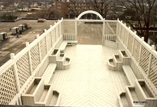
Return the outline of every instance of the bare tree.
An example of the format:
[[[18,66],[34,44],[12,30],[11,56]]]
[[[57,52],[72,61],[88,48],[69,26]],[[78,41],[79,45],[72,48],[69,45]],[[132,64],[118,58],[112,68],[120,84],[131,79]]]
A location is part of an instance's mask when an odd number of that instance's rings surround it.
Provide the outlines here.
[[[71,2],[67,3],[68,13],[67,11],[68,15],[67,13],[68,16],[74,18],[72,17],[77,17],[80,13],[77,9],[77,2],[75,0],[73,1],[74,0],[70,1]]]
[[[49,9],[44,9],[37,12],[36,15],[37,18],[47,18],[45,19],[54,18],[58,18],[58,16],[56,12],[55,12],[53,8],[47,8]]]
[[[154,19],[153,16],[153,8],[154,10],[156,0],[117,0],[123,7],[124,5],[127,10],[131,10],[135,11],[134,16],[138,22],[138,23],[140,30],[135,29],[135,26],[131,22],[126,20],[126,21],[132,28],[136,30],[139,35],[140,36],[146,38],[144,39],[147,43],[148,41],[150,28],[151,22],[152,24],[154,20],[152,19]]]
[[[97,11],[99,13],[105,18],[106,18],[108,14],[111,9],[112,1],[110,0],[89,0],[90,2],[90,4],[93,10]]]
[[[69,11],[68,13],[73,14],[74,17],[78,16],[80,13],[86,10],[92,10],[96,11],[101,14],[104,18],[106,18],[108,14],[111,9],[112,0],[84,0],[84,3],[83,0],[82,1],[82,2],[80,1],[81,6],[83,3],[83,5],[80,10],[80,12],[78,8],[79,8],[78,3],[79,5],[79,1],[77,1],[73,0],[69,2],[67,6]],[[93,15],[89,17],[94,17]]]

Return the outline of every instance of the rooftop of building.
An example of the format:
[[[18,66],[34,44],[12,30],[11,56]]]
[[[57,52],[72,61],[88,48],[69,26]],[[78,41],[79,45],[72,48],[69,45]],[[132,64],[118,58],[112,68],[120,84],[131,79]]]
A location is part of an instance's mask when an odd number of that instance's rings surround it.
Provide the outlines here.
[[[26,41],[31,43],[31,42],[35,40],[37,34],[41,35],[43,33],[44,29],[47,29],[51,26],[49,25],[53,25],[55,21],[53,20],[47,20],[46,22],[42,23],[38,23],[37,20],[18,20],[20,21],[12,22],[0,22],[0,33],[3,32],[7,32],[8,38],[7,40],[0,41],[0,66],[2,65],[10,59],[10,53],[14,53],[17,54],[19,52],[25,47],[25,43]],[[21,33],[23,34],[19,34],[19,36],[18,39],[16,35],[12,35],[11,29],[14,27],[18,27],[20,24],[24,24],[25,23],[29,25],[27,26],[31,28],[25,31]]]
[[[137,106],[146,107],[156,107],[157,101],[157,53],[154,48],[154,46],[150,46],[141,38],[121,21],[119,20],[106,20],[97,12],[89,10],[82,13],[75,19],[63,19],[59,20],[52,26],[44,32],[41,36],[37,36],[35,40],[31,43],[26,42],[26,47],[16,55],[10,54],[11,59],[0,68],[0,88],[1,96],[0,104],[24,105],[37,106],[73,106],[108,107],[133,107]],[[101,20],[92,20],[80,19],[83,15],[89,13],[96,14]],[[93,22],[101,22],[101,23],[94,24]],[[93,23],[84,23],[86,22],[91,22]]]

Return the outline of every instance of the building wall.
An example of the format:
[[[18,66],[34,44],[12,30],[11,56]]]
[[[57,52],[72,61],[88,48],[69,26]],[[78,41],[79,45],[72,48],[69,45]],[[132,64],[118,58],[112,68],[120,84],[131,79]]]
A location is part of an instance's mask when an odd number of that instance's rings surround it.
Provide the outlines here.
[[[76,14],[74,15],[78,15],[82,12],[87,10],[91,10],[92,8],[90,4],[90,2],[85,2],[81,1],[73,2],[70,0],[55,0],[55,8],[57,12],[58,12],[60,17],[66,18],[75,17],[72,15]]]

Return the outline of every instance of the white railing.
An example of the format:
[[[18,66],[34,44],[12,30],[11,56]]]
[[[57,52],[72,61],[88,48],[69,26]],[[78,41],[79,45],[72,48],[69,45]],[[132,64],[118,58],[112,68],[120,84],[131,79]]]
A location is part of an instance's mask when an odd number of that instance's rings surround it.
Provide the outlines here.
[[[128,52],[134,61],[137,66],[138,66],[140,70],[143,75],[143,78],[147,81],[154,92],[154,93],[157,97],[157,53],[154,48],[154,46],[151,46],[147,44],[144,40],[144,38],[140,38],[136,33],[137,32],[134,32],[128,27],[120,21],[118,19],[117,28],[117,37],[120,42]],[[137,72],[136,70],[135,73]]]
[[[63,19],[59,21],[53,26],[49,26],[51,27],[43,33],[43,34],[39,36],[38,34],[37,38],[31,43],[32,44],[26,43],[26,47],[20,52],[17,55],[11,54],[11,59],[2,66],[0,68],[0,104],[21,104],[21,100],[20,97],[22,93],[25,89],[30,81],[31,81],[35,74],[39,69],[39,68],[43,63],[46,59],[48,55],[52,52],[54,48],[60,40],[63,40],[62,25]]]
[[[77,31],[78,33],[77,28],[78,30],[77,26],[80,24],[77,22],[102,22],[103,26],[105,27],[101,27],[104,29],[102,35],[103,33],[103,41],[106,40],[116,40],[116,34],[117,30],[116,32],[117,26],[117,20],[106,20],[104,19],[103,21],[101,20],[94,20],[80,19],[81,20],[73,19],[65,19],[63,25],[64,23],[63,27],[64,25],[63,31],[64,29],[64,40],[77,40],[77,33],[78,35]],[[84,30],[86,30],[85,28]]]
[[[77,41],[77,39],[75,35],[76,34],[71,33],[73,34],[68,33],[64,33],[63,36],[63,40],[73,41]]]
[[[50,28],[44,32],[41,36],[37,36],[37,37],[31,44],[27,43],[26,42],[26,47],[20,52],[17,55],[11,54],[11,59],[0,68],[0,104],[22,104],[21,101],[21,95],[27,86],[28,83],[32,80],[36,73],[49,55],[50,55],[53,50],[63,39],[66,40],[77,40],[77,20],[64,20],[63,22],[63,19],[59,21],[53,26],[50,26]],[[119,20],[115,21],[110,21],[104,20],[103,23],[103,29],[104,29],[102,34],[103,38],[103,40],[113,40],[117,39],[124,47],[128,52],[137,66],[139,67],[141,72],[151,86],[155,94],[155,90],[157,87],[157,53],[154,49],[154,48],[145,43],[143,39],[139,38],[136,34],[136,32],[131,31],[127,26],[120,21]]]

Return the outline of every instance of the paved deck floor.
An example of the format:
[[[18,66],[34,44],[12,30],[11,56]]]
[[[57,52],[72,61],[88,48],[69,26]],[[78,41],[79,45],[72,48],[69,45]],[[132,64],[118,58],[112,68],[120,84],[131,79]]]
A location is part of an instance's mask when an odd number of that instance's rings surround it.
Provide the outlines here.
[[[72,60],[70,69],[66,70],[57,70],[53,76],[52,82],[51,82],[53,85],[53,89],[58,91],[62,94],[61,99],[60,106],[65,106],[84,107],[118,107],[117,98],[118,93],[125,90],[125,85],[127,85],[126,77],[124,75],[122,71],[110,71],[107,67],[107,62],[108,58],[112,58],[114,54],[118,53],[118,51],[107,47],[103,47],[102,45],[78,45],[71,47],[67,47],[65,51],[66,55],[72,59],[70,60]]]

